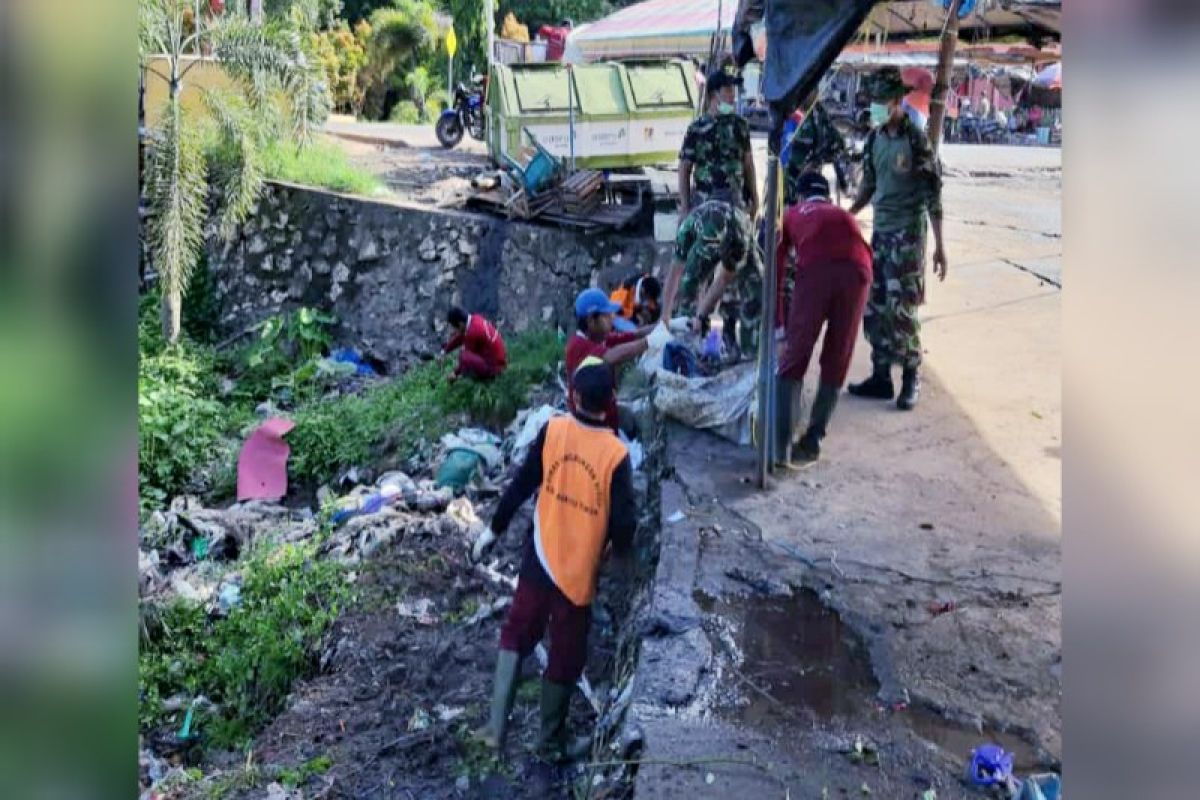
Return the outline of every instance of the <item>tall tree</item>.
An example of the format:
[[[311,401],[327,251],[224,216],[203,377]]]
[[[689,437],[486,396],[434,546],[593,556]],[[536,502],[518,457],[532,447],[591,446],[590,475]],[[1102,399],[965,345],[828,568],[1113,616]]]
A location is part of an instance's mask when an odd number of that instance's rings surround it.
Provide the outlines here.
[[[300,29],[308,20],[298,13],[262,24],[254,23],[246,12],[227,9],[223,14],[186,20],[194,14],[194,0],[139,0],[139,59],[143,68],[168,84],[168,96],[158,125],[150,131],[150,158],[144,187],[151,213],[147,233],[152,260],[160,276],[163,335],[168,342],[176,342],[180,331],[183,297],[202,248],[210,188],[217,188],[219,232],[228,237],[250,212],[262,188],[261,147],[269,138],[282,137],[306,145],[329,112],[329,97],[320,65],[307,58]],[[203,110],[189,111],[180,98],[190,72],[203,62],[190,56],[211,51],[232,81],[232,89],[202,89]],[[215,135],[217,160],[210,164],[204,147],[207,133]]]

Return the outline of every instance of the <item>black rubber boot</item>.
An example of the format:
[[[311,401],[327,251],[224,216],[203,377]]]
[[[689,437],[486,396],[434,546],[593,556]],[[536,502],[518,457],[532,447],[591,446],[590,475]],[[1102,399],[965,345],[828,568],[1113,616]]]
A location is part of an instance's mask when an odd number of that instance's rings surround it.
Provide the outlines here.
[[[840,389],[835,386],[820,385],[814,400],[808,428],[794,450],[794,456],[802,463],[812,463],[820,458],[820,442],[825,437],[828,425],[838,400]]]
[[[540,708],[540,733],[538,745],[539,754],[545,759],[552,762],[561,762],[577,759],[587,753],[590,745],[590,739],[572,739],[568,736],[567,723],[570,702],[575,686],[560,684],[543,678]]]
[[[497,750],[502,749],[506,735],[508,719],[515,699],[519,675],[520,657],[515,651],[499,650],[494,676],[493,697],[491,707],[489,723],[476,733],[477,737],[490,747]]]
[[[773,460],[776,466],[786,468],[791,467],[793,448],[800,417],[802,392],[802,383],[777,376],[776,383],[776,418]]]
[[[867,379],[857,384],[850,384],[847,391],[852,395],[859,397],[874,399],[891,400],[895,395],[894,385],[892,380],[890,366],[876,365],[871,376]]]
[[[918,402],[920,391],[920,382],[918,369],[914,367],[905,367],[903,373],[901,391],[896,403],[898,408],[902,410],[912,410]]]

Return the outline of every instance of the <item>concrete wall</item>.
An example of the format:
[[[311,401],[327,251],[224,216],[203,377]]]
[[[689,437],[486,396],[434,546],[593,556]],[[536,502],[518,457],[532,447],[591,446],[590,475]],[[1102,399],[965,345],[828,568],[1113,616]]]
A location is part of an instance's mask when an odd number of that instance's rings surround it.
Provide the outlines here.
[[[650,237],[591,235],[462,212],[440,211],[369,200],[284,184],[269,184],[249,221],[232,241],[209,240],[209,267],[214,277],[224,333],[232,335],[275,313],[304,305],[332,311],[340,321],[339,338],[398,369],[416,360],[433,355],[446,335],[445,312],[454,303],[492,318],[506,335],[541,325],[573,330],[573,299],[579,290],[593,284],[608,288],[635,269],[663,271],[670,258],[669,245],[656,244]]]

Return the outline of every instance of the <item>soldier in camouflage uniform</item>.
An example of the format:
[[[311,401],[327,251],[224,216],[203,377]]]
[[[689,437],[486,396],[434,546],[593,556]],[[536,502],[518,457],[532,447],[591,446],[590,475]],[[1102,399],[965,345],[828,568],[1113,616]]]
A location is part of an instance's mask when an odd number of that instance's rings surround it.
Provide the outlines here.
[[[762,263],[749,218],[744,211],[724,201],[708,200],[695,208],[682,223],[676,237],[674,260],[665,283],[662,319],[669,320],[674,313],[676,302],[682,299],[682,306],[698,319],[697,327],[702,329],[717,302],[721,300],[725,338],[743,351],[751,350],[755,345],[762,305]],[[721,299],[728,288],[733,288],[737,303],[731,307],[729,301]],[[742,336],[735,337],[740,319]]]
[[[687,130],[680,153],[679,181],[680,219],[684,219],[696,207],[707,200],[721,200],[745,209],[752,220],[757,215],[758,195],[748,122],[735,112],[735,92],[738,80],[731,67],[715,70],[708,75],[705,88],[707,112],[696,119]]]
[[[919,369],[922,359],[918,307],[924,301],[925,216],[929,218],[935,239],[934,268],[940,280],[945,280],[947,263],[942,241],[941,168],[924,132],[911,122],[900,102],[908,91],[897,68],[887,67],[877,73],[872,83],[871,115],[876,127],[869,133],[864,146],[863,175],[858,196],[850,211],[858,214],[869,202],[873,204],[873,279],[863,318],[864,332],[872,348],[872,376],[847,388],[852,395],[889,400],[895,395],[890,368],[899,361],[903,369],[903,383],[896,405],[905,411],[914,407],[920,394]]]
[[[850,156],[844,139],[831,120],[828,112],[814,91],[801,107],[810,109],[791,140],[785,171],[785,206],[794,205],[798,199],[797,186],[800,176],[809,171],[819,172],[825,164],[833,164],[839,190],[844,194],[848,192],[848,177],[850,173]]]

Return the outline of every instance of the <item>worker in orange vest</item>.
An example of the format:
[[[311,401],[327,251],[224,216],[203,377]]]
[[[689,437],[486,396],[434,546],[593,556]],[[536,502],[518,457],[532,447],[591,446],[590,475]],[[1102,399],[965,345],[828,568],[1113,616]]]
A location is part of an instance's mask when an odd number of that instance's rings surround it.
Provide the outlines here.
[[[539,753],[554,762],[576,757],[585,749],[568,743],[566,724],[571,696],[585,666],[588,634],[599,569],[608,543],[621,558],[629,553],[637,521],[631,464],[626,447],[605,422],[605,414],[614,393],[613,371],[599,358],[589,357],[580,364],[572,379],[575,414],[555,416],[543,428],[520,469],[500,501],[489,527],[476,544],[475,556],[505,531],[518,508],[539,488],[531,536],[527,540],[515,595],[501,633],[489,723],[478,734],[490,748],[502,749],[523,658],[531,653],[549,627],[550,650],[541,690]]]

